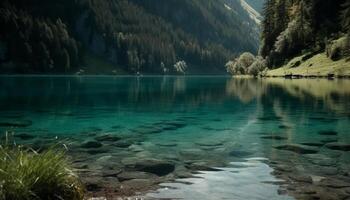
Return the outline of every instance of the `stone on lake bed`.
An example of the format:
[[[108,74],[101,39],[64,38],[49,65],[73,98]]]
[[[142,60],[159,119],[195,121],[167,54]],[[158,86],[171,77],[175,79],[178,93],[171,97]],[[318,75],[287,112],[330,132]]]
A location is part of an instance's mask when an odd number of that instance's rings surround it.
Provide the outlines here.
[[[334,159],[325,155],[321,154],[309,154],[304,156],[306,158],[312,163],[316,165],[323,166],[327,166],[327,167],[331,166],[335,166],[337,161],[335,160],[337,159]]]
[[[153,134],[160,133],[164,130],[163,129],[158,127],[152,126],[141,126],[139,127],[138,127],[134,129],[130,130],[133,132],[134,132],[142,134]]]
[[[198,171],[222,171],[222,170],[214,168],[208,165],[208,163],[204,162],[193,162],[195,163],[191,163],[187,165],[186,166],[187,169]]]
[[[0,120],[0,127],[16,127],[23,128],[31,126],[34,123],[30,120]]]
[[[119,141],[121,138],[115,135],[110,134],[106,134],[104,135],[103,135],[95,137],[96,142],[97,141],[104,142],[112,142]]]
[[[30,140],[35,138],[35,136],[25,133],[17,133],[19,134],[14,134],[14,137],[17,138],[21,139],[22,140]]]
[[[135,179],[153,179],[157,177],[156,175],[150,173],[137,171],[126,171],[119,173],[117,176],[119,181],[121,181],[121,182],[130,180]]]
[[[234,157],[241,158],[245,158],[251,156],[253,153],[247,151],[241,150],[234,150],[230,151],[229,155]]]
[[[321,142],[325,144],[328,143],[333,143],[338,142],[338,139],[331,138],[327,138],[320,141]]]
[[[136,158],[129,158],[127,159],[123,159],[122,162],[126,167],[132,168],[138,171],[150,173],[154,174],[158,176],[163,176],[167,175],[175,170],[175,166],[173,163],[166,161],[154,159]]]
[[[223,142],[217,141],[205,140],[201,140],[203,141],[199,141],[195,142],[196,145],[203,146],[212,147],[219,146],[223,145]]]
[[[274,147],[276,148],[276,149],[289,151],[300,154],[314,154],[318,152],[318,149],[313,147],[303,145],[293,144],[288,144],[286,145],[282,145]]]
[[[320,147],[324,146],[324,143],[309,142],[304,142],[306,143],[301,143],[301,145],[310,146],[316,147]]]
[[[113,146],[120,148],[126,148],[130,147],[133,143],[131,141],[125,140],[121,140],[123,141],[118,141],[114,143],[113,142]]]
[[[161,142],[163,143],[159,143],[155,144],[158,145],[162,147],[173,147],[177,146],[177,143],[173,142]]]
[[[196,160],[200,159],[206,155],[206,152],[200,149],[184,149],[179,152],[180,156],[181,156],[186,159],[189,160]]]
[[[279,128],[282,129],[291,129],[292,127],[285,125],[280,125]]]
[[[82,148],[99,148],[103,146],[102,143],[99,142],[94,140],[90,140],[90,141],[83,142],[81,145]]]
[[[264,136],[260,137],[263,139],[276,140],[287,140],[287,138],[282,136],[274,135],[266,135],[268,136]]]
[[[148,188],[155,184],[155,182],[151,179],[130,179],[132,180],[124,181],[122,184],[124,189],[131,190],[135,190],[135,191],[139,190],[150,189]]]
[[[350,151],[350,144],[343,143],[339,143],[335,142],[333,143],[329,143],[325,145],[328,148],[332,150],[346,151]]]
[[[330,130],[328,131],[321,131],[317,132],[320,134],[318,135],[322,135],[333,136],[338,135],[338,132]]]
[[[326,179],[324,179],[320,181],[320,185],[326,186],[332,188],[349,188],[350,186],[350,182],[346,181],[346,182],[342,180],[338,179],[324,178]]]
[[[311,183],[313,182],[312,177],[308,175],[292,174],[288,176],[290,177],[288,178],[290,178],[295,181],[300,182],[307,183]]]

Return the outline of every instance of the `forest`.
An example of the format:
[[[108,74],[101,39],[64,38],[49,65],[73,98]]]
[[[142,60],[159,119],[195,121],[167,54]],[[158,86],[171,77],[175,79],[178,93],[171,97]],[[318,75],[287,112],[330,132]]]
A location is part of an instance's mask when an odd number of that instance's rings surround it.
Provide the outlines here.
[[[95,57],[104,60],[117,69],[121,69],[128,74],[139,73],[161,74],[166,73],[178,73],[178,64],[185,63],[189,73],[223,73],[225,68],[221,67],[230,59],[245,51],[257,54],[259,27],[242,7],[238,0],[211,0],[207,1],[191,0],[170,0],[166,1],[146,0],[106,0],[102,1],[94,0],[59,0],[51,1],[37,0],[33,1],[11,0],[0,3],[0,69],[0,73],[34,73],[57,74],[84,72],[89,71],[87,58]],[[223,5],[230,5],[229,9]],[[103,66],[97,66],[102,70]]]
[[[311,58],[316,54],[323,53],[330,59],[334,61],[350,56],[350,0],[344,0],[334,1],[330,0],[266,0],[263,10],[264,19],[262,23],[261,43],[259,53],[257,57],[249,53],[245,53],[225,65],[229,73],[236,74],[240,74],[265,75],[267,68],[272,69],[278,68],[286,64],[295,57],[302,56],[301,60],[295,63],[290,67],[297,67],[303,62]]]

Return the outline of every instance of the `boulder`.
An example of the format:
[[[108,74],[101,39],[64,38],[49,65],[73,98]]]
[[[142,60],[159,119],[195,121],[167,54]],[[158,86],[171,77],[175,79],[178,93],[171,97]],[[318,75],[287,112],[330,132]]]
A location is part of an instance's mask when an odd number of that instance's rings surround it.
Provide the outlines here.
[[[334,143],[329,143],[325,145],[328,148],[333,150],[346,151],[350,151],[350,144],[343,143],[333,142]]]
[[[330,130],[326,131],[321,131],[317,132],[320,134],[318,135],[322,135],[333,136],[338,135],[338,132]]]
[[[0,120],[0,127],[16,127],[23,128],[31,126],[34,123],[30,120]]]
[[[119,173],[117,176],[119,181],[123,182],[126,181],[134,179],[153,179],[157,177],[156,175],[150,173],[137,171],[126,171]]]
[[[175,167],[173,163],[161,160],[153,159],[144,159],[132,158],[134,159],[128,158],[130,159],[123,159],[122,162],[127,168],[132,168],[136,170],[137,171],[145,172],[154,174],[158,176],[164,176],[174,171]]]
[[[35,138],[35,136],[25,133],[17,133],[19,134],[14,134],[14,137],[17,138],[21,139],[22,140],[30,140]]]
[[[247,151],[241,150],[233,150],[229,152],[229,155],[234,157],[241,158],[245,158],[251,156],[253,153]]]
[[[198,141],[194,143],[197,145],[207,147],[214,147],[223,145],[223,143],[219,141],[203,140],[202,141]]]
[[[96,142],[97,141],[104,142],[112,142],[119,141],[121,138],[117,136],[110,134],[106,134],[104,135],[103,135],[95,137]]]
[[[81,147],[84,148],[99,148],[103,146],[102,143],[99,142],[94,140],[89,140],[91,141],[86,141],[82,143]]]
[[[176,166],[172,163],[164,161],[153,159],[144,159],[146,160],[141,160],[136,163],[134,167],[139,171],[147,172],[150,173],[155,174],[159,176],[164,176],[174,171],[175,167]]]
[[[274,135],[267,135],[269,136],[264,136],[260,137],[263,139],[276,140],[287,140],[287,138],[282,136]]]
[[[303,145],[293,144],[285,144],[287,145],[282,145],[274,147],[276,148],[276,149],[289,151],[300,154],[314,154],[318,152],[318,149],[316,148]]]
[[[332,188],[349,188],[350,186],[350,182],[348,181],[342,181],[344,180],[336,179],[327,178],[325,179],[324,179],[320,181],[320,185],[325,186]]]

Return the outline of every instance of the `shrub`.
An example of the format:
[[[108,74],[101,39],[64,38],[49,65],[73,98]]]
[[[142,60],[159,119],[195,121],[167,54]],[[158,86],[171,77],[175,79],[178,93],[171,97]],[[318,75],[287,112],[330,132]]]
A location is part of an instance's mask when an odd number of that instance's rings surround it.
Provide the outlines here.
[[[174,68],[177,73],[185,74],[187,69],[187,65],[185,61],[178,61],[175,65],[174,63]]]
[[[252,53],[244,52],[246,53],[241,54],[238,58],[233,61],[229,61],[225,66],[228,72],[234,75],[242,75],[247,74],[248,70],[249,67],[254,63],[255,59],[254,55],[250,54]]]
[[[266,62],[262,57],[258,56],[255,60],[253,64],[252,63],[248,69],[248,74],[255,76],[258,76],[260,73],[261,72],[266,68]]]
[[[57,150],[51,149],[39,154],[32,150],[25,149],[17,146],[11,147],[4,145],[0,145],[0,199],[27,200],[60,200],[64,199],[75,200],[82,200],[84,197],[84,191],[81,184],[70,168],[67,160],[66,160],[64,152]]]
[[[329,58],[333,60],[337,60],[345,56],[349,56],[350,43],[349,40],[350,40],[348,36],[346,36],[339,38],[339,39],[328,42],[326,49],[326,53]]]

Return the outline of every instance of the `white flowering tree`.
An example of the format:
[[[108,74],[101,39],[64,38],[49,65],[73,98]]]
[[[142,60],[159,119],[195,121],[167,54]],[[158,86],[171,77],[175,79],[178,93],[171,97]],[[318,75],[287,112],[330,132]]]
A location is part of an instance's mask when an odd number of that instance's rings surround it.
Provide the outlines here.
[[[177,73],[186,74],[186,71],[188,67],[185,61],[181,60],[183,61],[178,61],[178,62],[174,64],[174,68]]]

